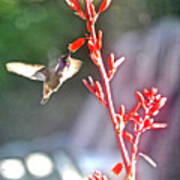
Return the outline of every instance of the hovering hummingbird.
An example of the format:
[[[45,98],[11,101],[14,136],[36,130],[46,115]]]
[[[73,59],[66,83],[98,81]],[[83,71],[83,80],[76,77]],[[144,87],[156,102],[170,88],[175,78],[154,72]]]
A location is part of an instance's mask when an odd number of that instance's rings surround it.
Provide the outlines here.
[[[44,105],[49,99],[52,93],[57,92],[61,85],[68,79],[75,75],[79,70],[82,64],[82,61],[72,58],[69,54],[67,55],[62,55],[62,56],[58,58],[58,62],[56,66],[52,69],[47,67],[43,65],[35,64],[28,64],[20,62],[10,62],[6,64],[6,67],[8,71],[12,72],[30,79],[33,80],[42,81],[43,83],[43,97],[40,104]]]

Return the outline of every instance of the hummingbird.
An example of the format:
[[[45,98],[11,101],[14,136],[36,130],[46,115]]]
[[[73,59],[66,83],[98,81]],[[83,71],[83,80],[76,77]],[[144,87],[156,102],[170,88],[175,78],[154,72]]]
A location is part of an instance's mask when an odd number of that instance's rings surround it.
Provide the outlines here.
[[[43,105],[47,103],[52,93],[57,92],[58,90],[64,82],[76,74],[80,69],[82,65],[82,61],[81,60],[72,58],[70,54],[66,55],[63,55],[58,58],[58,62],[54,68],[50,68],[40,64],[30,64],[19,62],[10,62],[6,64],[6,69],[10,72],[23,76],[32,80],[40,81],[43,82],[43,96],[41,101],[41,105]]]

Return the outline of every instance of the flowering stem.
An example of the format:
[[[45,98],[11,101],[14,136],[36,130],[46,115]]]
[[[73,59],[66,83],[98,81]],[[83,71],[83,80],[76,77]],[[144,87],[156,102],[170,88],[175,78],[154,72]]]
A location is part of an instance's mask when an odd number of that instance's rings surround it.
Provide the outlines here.
[[[136,171],[139,148],[140,136],[147,130],[164,128],[168,125],[166,123],[162,123],[154,122],[154,117],[158,114],[160,109],[166,104],[167,98],[162,96],[158,93],[158,89],[153,87],[150,90],[144,89],[143,95],[141,92],[137,91],[136,94],[138,102],[136,106],[128,113],[125,113],[125,106],[121,104],[118,114],[115,110],[110,81],[118,68],[125,59],[124,57],[116,59],[115,58],[113,53],[110,54],[108,60],[108,67],[107,71],[101,54],[102,42],[102,31],[100,30],[96,33],[95,23],[100,14],[108,8],[112,0],[103,0],[97,13],[93,1],[94,0],[84,0],[85,8],[85,12],[81,9],[80,5],[79,0],[66,0],[67,4],[74,10],[75,10],[77,15],[83,19],[86,20],[86,24],[89,35],[87,35],[78,39],[69,45],[69,51],[73,52],[77,51],[87,40],[88,47],[90,51],[90,56],[92,60],[99,70],[102,84],[98,81],[94,81],[90,75],[87,80],[83,79],[85,86],[89,89],[91,93],[95,95],[103,105],[107,107],[110,116],[113,124],[117,140],[122,154],[123,162],[118,163],[112,170],[117,176],[120,173],[123,167],[125,166],[127,174],[126,175],[126,180],[136,180]],[[95,172],[93,176],[88,178],[90,180],[106,180],[107,178],[99,172]],[[129,123],[127,122],[133,122],[134,126],[134,130],[130,133],[125,130],[125,126]],[[125,143],[126,138],[131,144],[131,157]],[[150,163],[155,164],[148,156],[145,155],[141,156]],[[141,116],[140,109],[144,110],[144,117]]]
[[[114,125],[116,124],[114,123],[116,120],[116,115],[114,105],[113,103],[111,90],[108,77],[107,78],[107,73],[106,73],[104,65],[102,61],[102,58],[101,61],[102,62],[99,67],[99,69],[101,74],[101,78],[103,82],[105,90],[105,96],[107,101],[107,105],[111,119]],[[117,136],[118,141],[122,154],[123,159],[125,164],[126,169],[128,169],[129,161],[129,157],[127,149],[122,135],[122,132],[118,133],[116,133],[116,138]]]
[[[104,93],[107,101],[107,105],[110,116],[115,128],[116,116],[114,105],[112,97],[111,86],[110,88],[109,78],[108,78],[104,63],[103,64],[102,56],[100,51],[98,51],[98,58],[99,66],[98,66],[105,91]],[[126,169],[127,170],[128,170],[129,160],[129,155],[123,138],[122,133],[121,131],[120,133],[116,133],[116,135],[120,148]],[[94,41],[96,42],[96,33],[94,25],[91,25],[91,36],[92,36]]]
[[[132,145],[132,153],[131,160],[129,168],[129,171],[127,175],[127,180],[135,180],[136,178],[136,169],[137,165],[136,167],[138,156],[137,158],[138,153],[138,149],[140,138],[141,133],[138,131],[135,135],[133,144]]]
[[[98,61],[98,66],[103,84],[104,86],[104,90],[105,98],[107,103],[107,107],[112,121],[114,126],[115,132],[117,132],[115,128],[116,121],[116,114],[112,97],[111,89],[108,76],[105,67],[104,62],[102,58],[101,52],[100,50],[96,50],[97,55],[98,53],[97,63]],[[129,160],[129,156],[121,131],[120,133],[116,133],[116,135],[120,148],[126,169],[128,172]],[[95,24],[92,20],[92,15],[90,11],[89,4],[92,1],[88,0],[84,0],[85,4],[86,11],[90,26],[90,37],[91,37],[93,42],[96,43],[97,39]],[[122,123],[124,123],[123,121]]]

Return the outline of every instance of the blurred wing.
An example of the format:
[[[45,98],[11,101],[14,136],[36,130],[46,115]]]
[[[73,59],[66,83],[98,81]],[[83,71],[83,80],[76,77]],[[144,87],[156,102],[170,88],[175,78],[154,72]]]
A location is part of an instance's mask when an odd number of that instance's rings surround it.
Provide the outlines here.
[[[25,77],[33,80],[44,81],[44,77],[42,76],[35,76],[36,73],[42,69],[46,67],[43,65],[37,65],[29,64],[18,62],[11,62],[6,64],[6,67],[9,72],[13,72],[14,73]]]
[[[50,69],[46,67],[44,67],[42,68],[35,73],[32,77],[33,78],[36,80],[43,81],[45,81],[49,78],[50,74]]]
[[[70,63],[69,67],[65,67],[63,73],[63,75],[61,79],[61,82],[63,82],[75,75],[80,69],[82,65],[82,61],[78,60],[79,59],[74,59],[69,56],[68,59]]]

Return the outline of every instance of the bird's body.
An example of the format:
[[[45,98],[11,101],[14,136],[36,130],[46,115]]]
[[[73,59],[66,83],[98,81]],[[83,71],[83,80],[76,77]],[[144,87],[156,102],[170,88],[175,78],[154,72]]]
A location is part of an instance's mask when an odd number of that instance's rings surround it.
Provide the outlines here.
[[[32,80],[42,81],[43,83],[43,97],[41,103],[41,104],[45,104],[49,99],[52,93],[58,91],[58,90],[63,83],[65,81],[70,78],[78,72],[82,64],[80,60],[70,57],[70,55],[66,55],[68,56],[62,56],[58,59],[58,63],[55,68],[51,69],[43,65],[37,65],[27,64],[19,62],[11,62],[6,64],[7,70],[9,71],[28,78]]]

